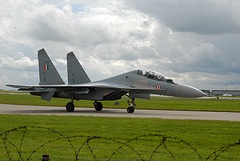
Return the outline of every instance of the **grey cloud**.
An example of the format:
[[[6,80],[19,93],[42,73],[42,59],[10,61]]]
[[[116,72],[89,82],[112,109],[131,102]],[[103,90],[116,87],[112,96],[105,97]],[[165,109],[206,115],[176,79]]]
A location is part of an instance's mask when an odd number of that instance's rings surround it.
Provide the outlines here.
[[[37,8],[35,12],[29,17],[29,26],[31,26],[27,32],[28,36],[37,40],[42,41],[64,42],[70,44],[74,44],[80,46],[93,45],[97,45],[103,42],[110,41],[107,32],[101,25],[97,25],[94,21],[93,23],[86,21],[84,17],[78,16],[71,12],[66,14],[63,10],[57,9],[51,5],[45,5],[40,8]]]
[[[28,57],[27,57],[22,53],[16,53],[15,59],[14,57],[7,56],[1,55],[0,56],[0,66],[2,69],[6,69],[23,70],[28,71],[35,70],[37,66],[37,60],[32,60]]]
[[[239,44],[240,42],[239,35],[240,27],[239,10],[240,2],[235,0],[225,1],[206,0],[202,1],[185,0],[181,1],[171,1],[173,0],[165,1],[161,0],[159,1],[155,0],[145,1],[140,0],[136,1],[126,1],[127,4],[131,4],[132,7],[147,14],[154,16],[159,22],[172,30],[173,34],[167,34],[167,31],[162,30],[160,24],[158,32],[155,32],[154,47],[160,57],[170,61],[166,66],[161,66],[166,70],[172,70],[176,72],[186,73],[187,72],[204,72],[224,74],[232,72],[239,73],[239,69],[240,65],[239,61],[240,57],[239,52],[240,48]]]
[[[176,71],[183,72],[189,72],[193,71],[200,72],[205,72],[206,70],[213,73],[218,71],[219,68],[221,68],[224,61],[220,56],[221,54],[215,46],[211,44],[202,44],[197,46],[191,50],[189,52],[185,53],[183,57],[179,58],[173,62],[175,67],[176,66],[178,67],[174,70]]]
[[[212,34],[235,33],[240,33],[240,21],[239,16],[240,12],[239,8],[240,6],[240,2],[237,0],[203,0],[199,1],[195,0],[183,0],[179,1],[171,0],[166,1],[164,0],[151,0],[147,1],[143,0],[135,0],[131,1],[125,1],[129,4],[135,8],[147,14],[153,15],[161,22],[176,31],[185,32],[195,32],[201,34]]]
[[[240,60],[239,53],[239,36],[237,28],[238,24],[236,17],[238,11],[231,5],[222,10],[223,2],[235,2],[237,7],[239,2],[233,1],[219,1],[219,5],[214,1],[170,1],[156,1],[152,0],[148,1],[139,1],[127,1],[125,4],[120,1],[113,1],[113,3],[108,3],[104,1],[97,3],[91,2],[90,6],[86,0],[81,7],[85,8],[80,12],[74,12],[70,5],[66,2],[51,1],[52,5],[45,3],[32,4],[30,1],[24,1],[23,5],[16,4],[13,9],[9,8],[14,15],[9,16],[9,11],[0,16],[5,21],[0,21],[0,41],[5,43],[0,43],[1,50],[0,55],[4,57],[0,61],[0,66],[5,65],[5,68],[1,68],[0,78],[9,78],[10,80],[14,77],[10,73],[19,77],[19,83],[24,82],[24,79],[29,77],[22,77],[21,72],[17,74],[17,68],[28,71],[28,67],[34,68],[36,76],[30,80],[38,82],[37,65],[33,66],[28,66],[26,57],[33,61],[37,58],[37,51],[44,47],[52,60],[56,62],[56,66],[60,73],[66,81],[66,66],[64,65],[67,52],[74,51],[93,81],[94,80],[115,75],[126,71],[140,68],[156,70],[175,80],[184,83],[198,87],[204,87],[219,86],[228,82],[232,84],[239,82],[230,80],[233,79],[238,80],[240,66],[238,60]],[[11,62],[26,62],[26,67],[18,65],[14,68],[10,67]],[[22,51],[25,56],[19,57],[14,56],[18,51]],[[219,21],[215,24],[211,21],[215,19]],[[9,27],[17,24],[16,29]],[[220,23],[218,15],[222,17],[222,21]],[[5,71],[11,71],[8,75]],[[13,79],[11,83],[17,83]],[[224,77],[229,78],[223,81]],[[128,3],[132,5],[130,9]],[[76,10],[76,6],[71,6]],[[7,61],[7,56],[10,61]]]

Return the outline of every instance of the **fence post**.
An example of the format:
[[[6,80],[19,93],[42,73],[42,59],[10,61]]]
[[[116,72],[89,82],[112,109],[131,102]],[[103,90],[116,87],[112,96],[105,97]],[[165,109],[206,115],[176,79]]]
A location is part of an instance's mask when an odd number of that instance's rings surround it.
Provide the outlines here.
[[[49,155],[42,155],[42,161],[49,161]]]

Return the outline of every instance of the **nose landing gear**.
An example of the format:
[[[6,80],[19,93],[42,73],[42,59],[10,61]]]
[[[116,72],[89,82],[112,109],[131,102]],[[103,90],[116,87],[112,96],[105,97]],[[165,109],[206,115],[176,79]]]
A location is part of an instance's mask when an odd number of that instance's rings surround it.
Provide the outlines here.
[[[134,97],[130,97],[127,95],[131,100],[132,101],[128,100],[127,101],[127,102],[130,107],[127,108],[127,112],[129,113],[133,113],[136,105],[135,102],[135,98]]]

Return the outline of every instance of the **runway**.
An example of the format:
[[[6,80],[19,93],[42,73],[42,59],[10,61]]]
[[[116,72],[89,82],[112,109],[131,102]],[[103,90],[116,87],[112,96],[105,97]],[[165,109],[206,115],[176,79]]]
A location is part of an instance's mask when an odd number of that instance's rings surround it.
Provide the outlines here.
[[[138,109],[136,108],[134,113],[127,113],[127,109],[110,109],[106,108],[101,111],[97,111],[96,112],[94,108],[75,108],[75,112],[66,112],[65,107],[61,107],[39,106],[16,105],[1,104],[0,105],[0,114],[9,114],[32,115],[51,115],[74,116],[85,116],[108,117],[120,117],[143,118],[155,118],[168,119],[191,120],[215,120],[236,121],[240,121],[240,113],[234,112],[216,112],[194,111],[182,111],[162,110],[144,110]]]

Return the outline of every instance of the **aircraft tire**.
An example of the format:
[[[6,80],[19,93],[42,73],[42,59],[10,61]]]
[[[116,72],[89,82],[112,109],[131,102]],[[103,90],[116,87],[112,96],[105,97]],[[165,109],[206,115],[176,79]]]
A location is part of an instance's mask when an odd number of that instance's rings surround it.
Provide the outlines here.
[[[128,107],[127,110],[128,113],[133,113],[134,112],[134,108],[132,107]]]
[[[103,108],[103,106],[101,102],[95,102],[94,104],[96,112],[97,111],[101,111]]]
[[[72,102],[68,102],[70,103],[67,103],[66,108],[67,112],[73,112],[75,108],[74,104]]]

